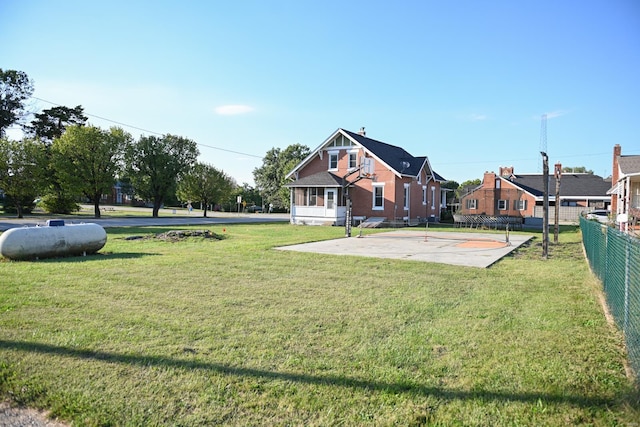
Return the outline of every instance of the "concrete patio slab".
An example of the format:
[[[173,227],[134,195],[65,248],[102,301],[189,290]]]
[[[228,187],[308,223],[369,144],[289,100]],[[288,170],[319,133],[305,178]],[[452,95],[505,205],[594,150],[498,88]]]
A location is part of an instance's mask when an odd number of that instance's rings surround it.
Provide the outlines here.
[[[395,230],[393,231],[368,235],[361,237],[352,237],[280,247],[275,249],[293,251],[340,255],[386,258],[438,263],[481,268],[487,268],[523,244],[532,239],[532,235],[509,234],[508,243],[506,233],[472,233],[450,232],[431,232],[412,230]]]

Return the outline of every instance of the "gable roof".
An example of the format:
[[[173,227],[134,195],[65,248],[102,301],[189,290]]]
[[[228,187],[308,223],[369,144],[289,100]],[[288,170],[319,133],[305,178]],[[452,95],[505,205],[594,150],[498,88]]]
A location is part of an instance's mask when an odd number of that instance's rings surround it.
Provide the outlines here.
[[[414,157],[402,148],[369,138],[365,136],[346,130],[340,129],[345,133],[393,170],[400,175],[417,176],[427,160],[427,157]]]
[[[628,156],[618,156],[618,163],[620,170],[624,176],[635,175],[640,174],[640,155],[632,155]]]
[[[562,174],[560,181],[560,193],[563,198],[578,197],[605,197],[611,185],[610,181],[607,181],[598,175],[590,174],[568,174]],[[502,178],[536,197],[543,197],[544,193],[544,182],[542,174],[523,174],[521,175],[513,175],[509,178]],[[549,175],[549,193],[555,195],[555,191],[556,181],[554,175]]]
[[[417,177],[422,169],[426,168],[428,174],[431,174],[437,181],[445,181],[445,179],[433,171],[426,156],[420,157],[415,157],[402,148],[369,138],[363,135],[339,128],[334,132],[323,143],[314,150],[290,172],[286,175],[286,179],[290,177],[314,158],[317,153],[324,148],[326,144],[335,138],[338,134],[342,134],[361,147],[379,161],[395,172],[399,176],[408,176]]]

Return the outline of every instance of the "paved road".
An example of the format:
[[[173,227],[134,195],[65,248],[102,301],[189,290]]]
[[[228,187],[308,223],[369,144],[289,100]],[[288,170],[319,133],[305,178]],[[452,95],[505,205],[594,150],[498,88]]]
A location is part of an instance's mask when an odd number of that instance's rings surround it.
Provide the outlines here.
[[[189,214],[184,210],[163,209],[159,213],[159,218],[152,218],[150,209],[142,208],[126,208],[118,207],[113,211],[107,211],[104,217],[97,219],[90,217],[64,217],[65,223],[95,223],[105,227],[148,226],[174,226],[197,225],[224,224],[251,223],[280,222],[289,222],[289,214],[246,214],[215,212],[208,212],[208,217],[204,218],[201,211],[195,210]],[[0,218],[0,232],[12,228],[28,226],[45,225],[47,220],[61,218],[54,215],[50,217],[39,215],[21,219],[6,217]],[[138,211],[137,215],[148,212],[148,216],[128,216],[134,211]],[[83,205],[83,212],[87,212],[87,207]],[[93,212],[92,207],[89,212]]]

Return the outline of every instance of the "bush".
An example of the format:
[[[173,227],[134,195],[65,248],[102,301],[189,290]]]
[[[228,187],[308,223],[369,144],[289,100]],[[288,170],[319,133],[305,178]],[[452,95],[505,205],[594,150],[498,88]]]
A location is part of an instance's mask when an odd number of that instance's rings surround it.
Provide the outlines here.
[[[43,196],[40,202],[40,206],[48,213],[65,214],[69,214],[80,210],[80,206],[76,202],[75,198],[70,196],[61,195],[55,194],[48,194]]]

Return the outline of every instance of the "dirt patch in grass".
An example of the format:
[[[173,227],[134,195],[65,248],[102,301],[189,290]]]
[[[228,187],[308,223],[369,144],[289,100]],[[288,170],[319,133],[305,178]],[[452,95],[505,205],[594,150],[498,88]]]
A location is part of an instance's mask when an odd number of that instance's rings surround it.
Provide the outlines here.
[[[172,242],[175,242],[194,237],[208,239],[222,240],[227,236],[218,234],[209,230],[171,230],[169,231],[152,235],[140,236],[139,235],[126,237],[125,240],[154,239]]]
[[[0,402],[0,425],[13,426],[51,427],[66,427],[70,425],[56,420],[49,419],[47,416],[48,412],[29,408],[12,406],[9,402]]]

